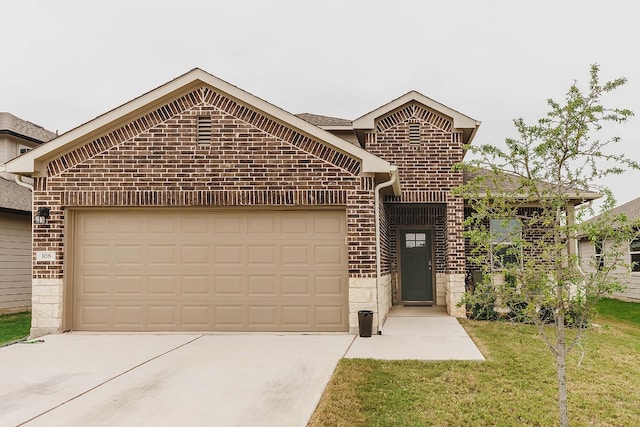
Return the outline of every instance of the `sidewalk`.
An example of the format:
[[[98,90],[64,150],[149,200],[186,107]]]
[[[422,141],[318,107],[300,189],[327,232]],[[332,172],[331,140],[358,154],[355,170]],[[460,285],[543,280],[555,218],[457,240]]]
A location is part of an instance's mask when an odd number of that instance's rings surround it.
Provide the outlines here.
[[[368,358],[386,360],[457,360],[484,361],[485,359],[456,318],[448,316],[442,307],[412,307],[394,306],[390,312],[383,326],[382,335],[377,335],[367,338],[357,337],[347,352],[344,358]]]

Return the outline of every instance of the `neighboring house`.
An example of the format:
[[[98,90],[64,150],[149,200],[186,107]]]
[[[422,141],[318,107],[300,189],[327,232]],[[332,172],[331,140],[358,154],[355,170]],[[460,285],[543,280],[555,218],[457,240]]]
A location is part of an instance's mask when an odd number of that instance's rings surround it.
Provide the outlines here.
[[[618,299],[640,300],[640,237],[629,243],[624,254],[625,258],[623,261],[631,266],[631,271],[620,268],[617,273],[622,283],[626,285],[626,289],[622,292],[617,292],[612,295]],[[579,242],[579,252],[582,268],[588,271],[593,270],[601,262],[605,262],[603,255],[603,250],[606,250],[607,240],[600,240],[593,242],[584,237]],[[636,198],[611,210],[613,216],[624,214],[631,220],[636,220],[640,219],[640,198]]]
[[[119,331],[357,331],[359,310],[374,311],[374,329],[381,325],[392,304],[445,305],[450,315],[465,317],[465,308],[456,306],[465,291],[466,258],[463,234],[464,200],[450,191],[463,183],[463,173],[451,168],[464,157],[464,145],[472,141],[481,123],[416,92],[410,92],[352,121],[309,114],[293,115],[199,69],[195,69],[89,122],[6,164],[7,171],[34,178],[34,208],[48,208],[47,224],[34,224],[33,305],[33,335],[70,330]]]
[[[18,185],[13,179],[13,175],[5,173],[0,173],[0,314],[9,312],[22,311],[31,309],[31,288],[32,284],[31,269],[32,262],[31,219],[32,194],[28,188]],[[55,137],[54,133],[30,122],[21,119],[5,112],[0,112],[0,166],[8,160],[26,152]]]

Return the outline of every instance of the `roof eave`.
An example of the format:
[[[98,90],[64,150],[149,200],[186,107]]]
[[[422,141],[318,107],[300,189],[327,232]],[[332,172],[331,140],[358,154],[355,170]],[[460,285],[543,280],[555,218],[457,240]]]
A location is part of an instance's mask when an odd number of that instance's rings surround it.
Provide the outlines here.
[[[577,193],[567,194],[569,197],[569,201],[573,201],[575,206],[583,203],[592,201],[603,197],[603,195],[598,193],[589,192],[587,193]],[[479,193],[474,197],[478,199],[482,199],[488,197],[487,193]],[[518,197],[514,195],[514,196],[508,198],[515,200],[519,199],[523,199],[526,197]]]

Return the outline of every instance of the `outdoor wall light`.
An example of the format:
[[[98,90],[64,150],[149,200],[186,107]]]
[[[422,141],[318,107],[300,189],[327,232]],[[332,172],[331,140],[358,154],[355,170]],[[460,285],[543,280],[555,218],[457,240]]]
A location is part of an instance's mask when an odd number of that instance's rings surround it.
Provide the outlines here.
[[[39,207],[37,213],[35,217],[35,223],[38,224],[46,224],[47,222],[47,218],[49,218],[50,214],[50,209],[47,207]]]

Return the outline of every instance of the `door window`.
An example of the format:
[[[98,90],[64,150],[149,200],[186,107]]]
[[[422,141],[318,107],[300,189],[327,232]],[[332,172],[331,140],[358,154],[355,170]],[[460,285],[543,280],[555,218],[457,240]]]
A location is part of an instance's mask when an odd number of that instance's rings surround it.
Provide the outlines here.
[[[426,233],[407,233],[405,236],[405,247],[409,248],[426,247]]]

